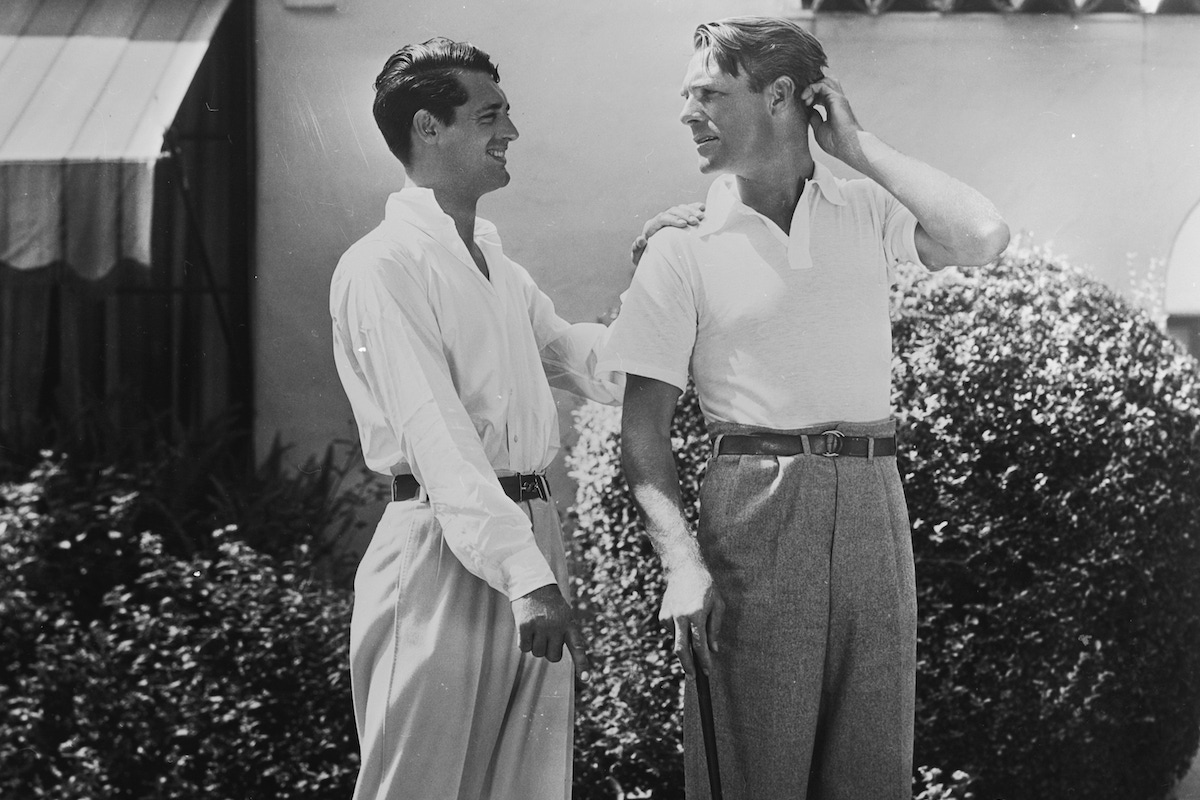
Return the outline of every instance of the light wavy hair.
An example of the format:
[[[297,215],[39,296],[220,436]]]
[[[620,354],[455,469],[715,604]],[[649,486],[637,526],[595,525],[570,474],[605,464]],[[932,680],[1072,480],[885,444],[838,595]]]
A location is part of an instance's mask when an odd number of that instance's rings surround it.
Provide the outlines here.
[[[757,92],[784,75],[794,81],[796,98],[806,86],[821,79],[827,59],[824,49],[816,37],[796,24],[787,20],[767,17],[734,17],[698,25],[693,39],[696,52],[705,51],[710,70],[713,66],[736,79],[744,70],[751,90]]]

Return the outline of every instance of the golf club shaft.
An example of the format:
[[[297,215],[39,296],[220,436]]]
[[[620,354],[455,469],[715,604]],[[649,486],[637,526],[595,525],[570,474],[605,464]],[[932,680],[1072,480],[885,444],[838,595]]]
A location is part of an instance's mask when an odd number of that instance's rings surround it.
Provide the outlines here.
[[[695,675],[697,694],[708,772],[711,800],[723,800],[717,750],[710,684],[707,676],[697,664]]]

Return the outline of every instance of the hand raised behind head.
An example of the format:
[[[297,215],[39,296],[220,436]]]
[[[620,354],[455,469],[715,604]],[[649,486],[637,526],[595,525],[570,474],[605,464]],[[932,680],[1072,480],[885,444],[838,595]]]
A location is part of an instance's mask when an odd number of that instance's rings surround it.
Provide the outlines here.
[[[858,134],[862,129],[839,82],[831,76],[827,75],[820,80],[809,85],[802,91],[800,99],[809,111],[809,124],[820,147],[826,152],[844,162],[852,164],[861,153]],[[823,117],[819,110],[825,111]]]

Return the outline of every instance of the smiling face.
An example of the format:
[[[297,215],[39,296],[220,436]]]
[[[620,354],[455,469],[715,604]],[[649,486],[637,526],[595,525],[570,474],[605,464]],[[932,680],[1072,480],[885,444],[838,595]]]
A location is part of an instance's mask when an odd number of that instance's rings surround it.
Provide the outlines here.
[[[681,94],[685,100],[680,119],[690,129],[699,157],[700,171],[705,174],[727,172],[743,177],[753,177],[759,172],[770,168],[768,158],[771,148],[769,104],[763,92],[751,91],[745,70],[736,78],[723,72],[709,59],[707,50],[702,49],[695,52],[688,65]]]
[[[486,193],[507,185],[510,179],[506,164],[506,153],[509,143],[520,135],[509,117],[510,107],[504,93],[491,77],[481,72],[468,71],[460,74],[461,83],[468,92],[467,102],[455,109],[453,121],[440,129],[440,159],[446,181],[456,192],[477,198]]]

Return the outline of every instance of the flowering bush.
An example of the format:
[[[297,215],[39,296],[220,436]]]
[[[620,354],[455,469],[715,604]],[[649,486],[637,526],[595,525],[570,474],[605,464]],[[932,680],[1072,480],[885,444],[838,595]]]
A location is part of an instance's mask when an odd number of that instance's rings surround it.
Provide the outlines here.
[[[20,481],[0,485],[0,694],[0,796],[16,798],[174,798],[229,797],[298,798],[350,796],[357,767],[346,655],[350,606],[349,593],[313,579],[312,549],[301,529],[280,558],[250,548],[236,524],[230,523],[203,538],[182,534],[180,524],[166,524],[147,477],[111,469],[77,471],[61,459],[49,458]],[[143,526],[157,520],[159,531]]]
[[[967,273],[902,270],[894,308],[893,401],[902,427],[900,465],[913,526],[920,621],[915,763],[949,768],[921,768],[914,791],[929,799],[1086,797],[1090,800],[1164,797],[1196,750],[1200,712],[1200,394],[1196,365],[1148,317],[1067,263],[1035,250],[1009,253],[997,267]],[[569,459],[579,484],[576,591],[587,613],[600,669],[581,705],[576,744],[577,798],[612,797],[613,781],[631,795],[682,798],[679,717],[680,670],[670,655],[670,633],[656,621],[663,577],[619,472],[619,413],[588,406],[577,415],[580,438]],[[673,435],[686,506],[693,515],[708,447],[694,393],[687,391],[675,416]]]

